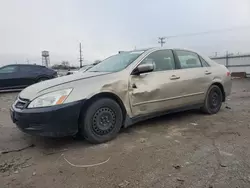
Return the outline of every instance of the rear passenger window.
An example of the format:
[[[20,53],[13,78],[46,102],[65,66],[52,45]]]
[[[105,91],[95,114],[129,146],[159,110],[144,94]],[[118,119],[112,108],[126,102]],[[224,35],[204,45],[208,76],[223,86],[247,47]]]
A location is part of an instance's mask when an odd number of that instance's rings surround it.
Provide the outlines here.
[[[41,68],[38,66],[26,65],[22,65],[21,67],[20,65],[20,70],[23,72],[35,72],[40,71]]]
[[[0,69],[0,73],[12,73],[17,72],[18,68],[18,67],[14,65],[9,65],[11,66],[7,66]]]
[[[201,62],[203,67],[209,67],[210,66],[201,56],[200,58]]]
[[[154,65],[155,66],[154,71],[160,71],[171,70],[175,69],[175,64],[173,54],[171,50],[160,50],[153,52],[145,58],[142,62],[142,64],[149,62],[152,62]]]
[[[180,63],[180,65],[182,69],[193,68],[201,67],[202,66],[199,58],[197,54],[192,52],[186,51],[177,50],[175,51]]]

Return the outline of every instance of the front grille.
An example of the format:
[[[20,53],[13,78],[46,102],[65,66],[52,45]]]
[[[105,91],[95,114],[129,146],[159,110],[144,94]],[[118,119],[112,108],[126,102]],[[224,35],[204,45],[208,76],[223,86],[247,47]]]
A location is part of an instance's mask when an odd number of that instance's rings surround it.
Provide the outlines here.
[[[28,99],[25,99],[18,97],[17,101],[15,103],[15,107],[18,109],[23,109],[28,105],[29,101]]]

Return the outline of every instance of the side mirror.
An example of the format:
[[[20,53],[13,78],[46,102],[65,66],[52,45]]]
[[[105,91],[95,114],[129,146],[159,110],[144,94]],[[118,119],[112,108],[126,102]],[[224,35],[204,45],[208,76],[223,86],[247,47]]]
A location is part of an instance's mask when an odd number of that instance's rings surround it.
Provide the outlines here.
[[[153,63],[147,63],[145,64],[141,64],[134,69],[132,73],[134,75],[139,75],[143,73],[152,72],[154,70],[154,66]]]

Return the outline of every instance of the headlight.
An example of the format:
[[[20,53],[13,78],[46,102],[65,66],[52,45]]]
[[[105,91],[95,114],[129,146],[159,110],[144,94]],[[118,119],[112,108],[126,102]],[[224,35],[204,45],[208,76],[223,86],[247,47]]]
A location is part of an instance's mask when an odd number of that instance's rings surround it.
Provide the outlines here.
[[[72,87],[71,89],[58,90],[58,91],[53,92],[42,95],[36,98],[29,104],[28,108],[34,108],[45,107],[52,106],[56,105],[63,104],[63,103],[67,98],[71,92],[72,91]]]

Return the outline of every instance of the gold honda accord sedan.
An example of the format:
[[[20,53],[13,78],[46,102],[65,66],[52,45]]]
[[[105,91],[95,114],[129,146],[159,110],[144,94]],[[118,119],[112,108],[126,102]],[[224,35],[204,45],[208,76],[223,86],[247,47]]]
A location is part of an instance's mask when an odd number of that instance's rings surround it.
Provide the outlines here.
[[[21,92],[12,106],[10,110],[11,117],[14,123],[23,131],[29,134],[51,137],[59,137],[73,135],[78,133],[86,138],[90,143],[102,143],[110,140],[116,137],[121,128],[125,128],[139,121],[173,112],[196,108],[200,109],[207,114],[216,114],[220,109],[222,104],[230,93],[232,84],[230,73],[226,67],[218,64],[207,57],[193,51],[181,49],[149,48],[151,49],[129,51],[121,52],[106,59],[86,72],[79,72],[75,74],[54,79],[38,83],[28,87]]]

